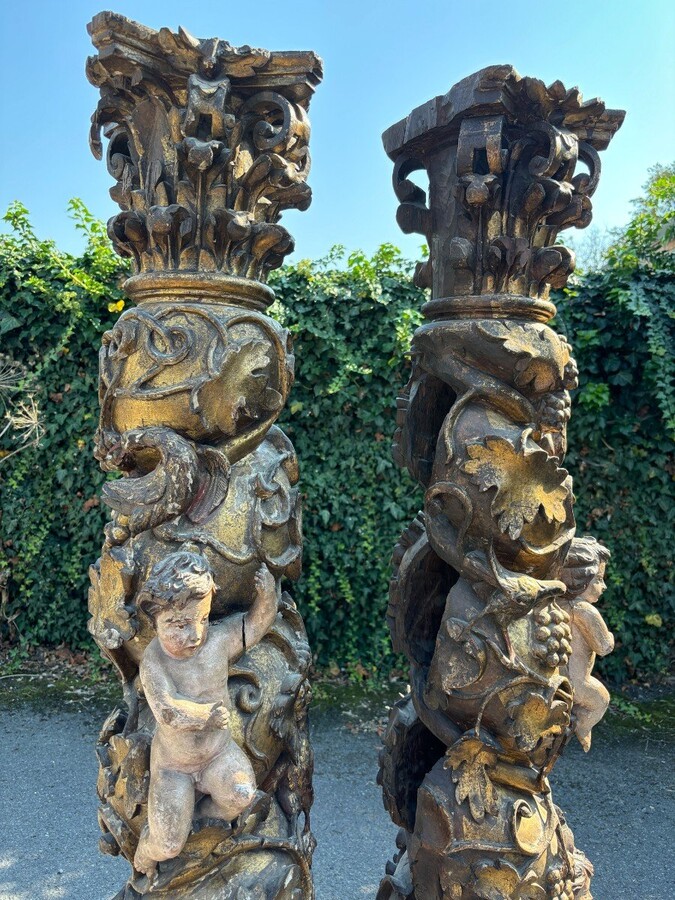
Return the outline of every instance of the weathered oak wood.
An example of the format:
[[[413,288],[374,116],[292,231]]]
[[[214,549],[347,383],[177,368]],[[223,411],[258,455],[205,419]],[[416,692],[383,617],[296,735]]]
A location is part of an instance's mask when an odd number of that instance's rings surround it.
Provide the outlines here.
[[[614,640],[593,606],[604,588],[602,579],[609,552],[592,538],[576,538],[571,477],[563,467],[571,390],[578,382],[570,344],[546,324],[556,312],[548,297],[550,286],[562,287],[574,268],[574,253],[555,241],[563,228],[587,226],[600,172],[600,155],[622,123],[624,112],[607,110],[600,99],[584,103],[578,90],[519,76],[511,66],[493,66],[470,76],[384,132],[384,147],[394,163],[394,188],[400,201],[397,219],[403,231],[425,235],[430,256],[416,271],[416,283],[432,290],[423,310],[427,320],[413,336],[411,378],[399,399],[394,456],[426,489],[424,509],[400,539],[395,551],[388,616],[394,648],[410,661],[410,693],[393,707],[381,757],[380,779],[388,812],[400,827],[397,852],[379,889],[378,900],[576,900],[589,900],[592,866],[574,846],[572,833],[552,800],[547,776],[573,731],[588,750],[592,727],[607,709],[607,691],[591,674],[595,654],[610,652]],[[429,175],[429,196],[409,179],[417,169]]]
[[[124,286],[131,303],[104,338],[100,356],[100,419],[95,452],[103,468],[123,475],[105,486],[102,497],[112,511],[100,560],[91,568],[90,631],[120,672],[126,701],[106,721],[98,741],[101,848],[122,855],[133,865],[132,877],[117,897],[248,898],[295,900],[314,897],[310,867],[314,843],[310,828],[313,759],[307,731],[309,649],[302,620],[290,596],[280,590],[281,577],[297,578],[302,564],[297,460],[290,441],[276,424],[293,381],[294,358],[289,333],[265,313],[275,296],[264,280],[294,246],[292,236],[278,223],[283,210],[310,205],[307,105],[322,75],[321,62],[312,52],[275,53],[162,29],[157,32],[112,13],[100,13],[88,27],[98,53],[87,62],[87,75],[102,95],[92,119],[91,147],[100,159],[107,138],[107,166],[116,182],[110,193],[121,209],[107,227],[117,252],[131,259],[133,273]]]

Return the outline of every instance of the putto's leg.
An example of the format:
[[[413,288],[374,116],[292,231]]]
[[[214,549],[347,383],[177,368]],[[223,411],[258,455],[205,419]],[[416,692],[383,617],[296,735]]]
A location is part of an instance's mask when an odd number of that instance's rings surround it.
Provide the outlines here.
[[[591,733],[593,728],[603,717],[609,705],[610,697],[608,690],[598,679],[591,677],[586,683],[575,687],[574,700],[575,732],[584,750],[588,752],[591,746]]]
[[[192,778],[187,774],[163,770],[153,772],[149,791],[148,808],[148,824],[141,837],[134,861],[135,868],[151,878],[158,862],[174,858],[179,855],[184,846],[191,829],[195,798],[195,788]]]
[[[218,757],[206,768],[197,784],[198,789],[209,795],[200,805],[200,813],[207,817],[233,821],[252,801],[256,792],[256,781],[251,765],[246,756],[233,740],[226,751]]]

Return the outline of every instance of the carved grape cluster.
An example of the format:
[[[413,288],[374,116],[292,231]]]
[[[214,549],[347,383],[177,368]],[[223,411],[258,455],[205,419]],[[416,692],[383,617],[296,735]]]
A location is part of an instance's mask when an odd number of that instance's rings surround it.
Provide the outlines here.
[[[548,897],[551,900],[574,900],[573,881],[567,876],[567,872],[559,868],[555,868],[550,871],[547,876]]]
[[[552,392],[545,394],[539,405],[539,409],[540,421],[543,428],[551,428],[555,430],[563,430],[566,426],[571,416],[571,400],[568,391],[564,391]]]
[[[537,626],[535,632],[535,638],[537,642],[535,646],[535,655],[551,667],[565,666],[568,662],[572,651],[571,642],[571,631],[569,625],[570,615],[554,603],[535,612],[535,621]]]

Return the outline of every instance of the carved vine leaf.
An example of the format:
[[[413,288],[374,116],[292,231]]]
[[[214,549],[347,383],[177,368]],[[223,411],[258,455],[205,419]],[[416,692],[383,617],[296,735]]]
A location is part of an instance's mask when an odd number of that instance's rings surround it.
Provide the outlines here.
[[[116,777],[116,783],[123,782],[120,792],[124,799],[125,813],[130,820],[137,815],[141,806],[147,802],[149,779],[150,738],[141,731],[128,737],[124,737],[119,734],[113,736],[109,743],[111,767],[112,771]]]
[[[550,703],[540,693],[528,692],[524,695],[517,695],[507,706],[507,728],[515,739],[519,749],[529,752],[534,749],[543,737],[559,734],[570,724],[569,705],[563,700],[555,699]]]
[[[228,437],[236,433],[240,419],[247,414],[253,420],[265,413],[279,408],[283,401],[280,394],[275,389],[269,389],[269,369],[271,360],[268,342],[256,338],[224,345],[216,337],[209,351],[208,370],[209,378],[194,389],[191,402],[194,409],[199,412],[206,428],[217,427]]]
[[[530,429],[523,431],[518,448],[505,438],[494,436],[487,437],[484,444],[475,444],[467,446],[467,452],[470,458],[463,466],[464,471],[473,476],[472,480],[482,492],[496,487],[496,494],[492,502],[491,510],[502,532],[507,532],[513,541],[519,537],[525,524],[533,521],[539,514],[548,522],[565,523],[567,516],[565,504],[569,496],[569,489],[563,484],[568,475],[567,470],[558,467],[557,462],[533,442],[527,442]]]
[[[486,814],[493,816],[498,815],[498,805],[495,790],[490,777],[490,773],[497,761],[497,753],[486,745],[476,736],[461,739],[447,751],[444,767],[452,770],[452,780],[456,785],[455,796],[458,804],[468,800],[472,817],[477,821],[483,821]]]
[[[522,878],[516,868],[509,863],[502,860],[498,860],[493,863],[484,863],[477,868],[476,879],[473,889],[476,897],[486,900],[546,900],[548,892],[539,884],[536,872],[530,871]]]
[[[92,616],[88,623],[88,629],[98,643],[108,649],[116,649],[135,635],[137,627],[126,604],[131,592],[131,585],[134,572],[133,554],[129,546],[118,546],[104,551],[101,558],[89,570],[91,585],[89,591],[89,610]]]
[[[489,340],[501,343],[506,351],[516,357],[514,366],[515,384],[521,388],[529,386],[533,392],[540,393],[555,389],[557,380],[556,373],[550,361],[551,353],[551,331],[545,325],[506,323],[495,321],[478,327],[479,332]]]

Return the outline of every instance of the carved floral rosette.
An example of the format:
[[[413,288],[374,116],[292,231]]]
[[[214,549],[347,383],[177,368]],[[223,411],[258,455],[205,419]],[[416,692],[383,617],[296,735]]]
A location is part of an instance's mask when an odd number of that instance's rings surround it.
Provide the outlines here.
[[[574,846],[572,833],[552,799],[547,775],[571,734],[575,702],[566,667],[571,651],[570,619],[561,602],[567,589],[561,574],[574,534],[572,479],[563,465],[571,391],[578,373],[568,342],[546,324],[556,312],[548,297],[549,286],[561,287],[573,268],[573,253],[555,242],[561,228],[588,225],[599,169],[599,156],[624,118],[597,99],[583,104],[578,90],[521,77],[509,66],[497,66],[474,74],[385,132],[384,145],[393,162],[400,226],[426,236],[431,255],[416,273],[417,283],[432,289],[424,310],[427,320],[413,336],[411,379],[399,399],[394,456],[426,488],[424,509],[399,540],[395,553],[388,616],[393,646],[410,661],[410,693],[393,707],[381,757],[380,776],[386,808],[400,829],[398,848],[379,889],[378,900],[532,900],[590,898],[591,865]],[[428,195],[408,178],[417,169],[429,177]],[[576,173],[579,160],[589,171]]]
[[[100,354],[100,419],[95,452],[104,469],[124,476],[106,483],[102,498],[112,511],[100,560],[90,569],[90,632],[121,675],[125,701],[106,721],[98,741],[101,848],[132,862],[147,815],[150,746],[156,724],[140,683],[139,666],[155,626],[136,601],[154,565],[179,548],[195,548],[207,558],[216,582],[211,621],[250,608],[255,592],[254,577],[263,562],[276,579],[280,610],[270,631],[230,668],[231,731],[253,766],[258,790],[255,804],[233,823],[196,819],[181,855],[160,864],[155,885],[136,871],[117,897],[248,898],[295,900],[312,899],[310,815],[313,759],[307,729],[310,654],[304,626],[290,595],[280,590],[281,577],[298,578],[301,564],[301,525],[297,459],[290,441],[276,423],[292,385],[294,359],[289,333],[265,313],[275,296],[262,280],[293,246],[291,237],[277,222],[283,208],[306,208],[310,201],[307,106],[321,75],[321,62],[313,53],[277,53],[193,38],[187,32],[153,31],[114,14],[102,13],[88,26],[98,53],[88,61],[87,75],[102,93],[92,126],[92,149],[101,157],[100,128],[108,138],[107,165],[117,182],[111,193],[123,210],[109,221],[109,233],[119,254],[130,257],[134,273],[124,287],[132,302],[104,338]]]

